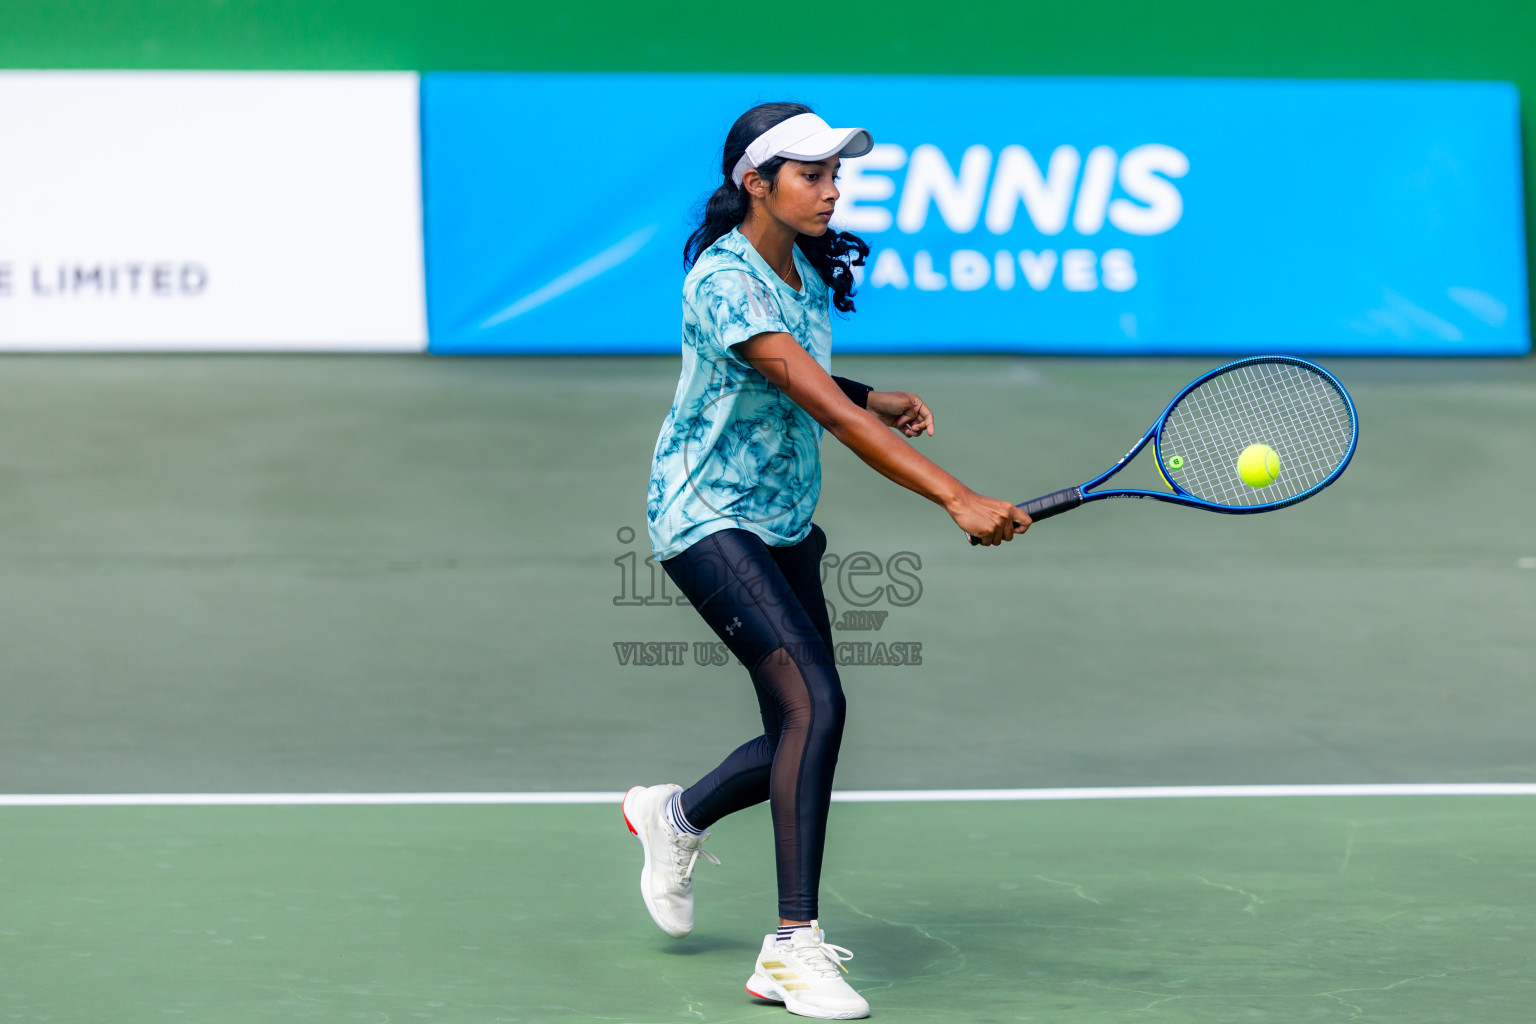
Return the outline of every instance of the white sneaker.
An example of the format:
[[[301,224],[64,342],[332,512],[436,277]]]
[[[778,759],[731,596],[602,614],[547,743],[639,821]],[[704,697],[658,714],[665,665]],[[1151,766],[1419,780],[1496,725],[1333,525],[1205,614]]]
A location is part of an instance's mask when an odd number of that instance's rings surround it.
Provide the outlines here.
[[[644,863],[641,876],[641,893],[651,917],[662,930],[675,937],[686,937],[694,928],[694,905],[692,889],[692,875],[695,862],[700,855],[718,866],[721,861],[700,846],[709,833],[697,836],[676,833],[669,825],[663,812],[672,795],[682,790],[674,783],[655,786],[630,788],[623,799],[622,811],[627,827],[639,840],[644,851]]]
[[[755,997],[782,1003],[792,1014],[825,1019],[856,1019],[870,1016],[869,1004],[841,977],[846,971],[841,962],[852,958],[851,952],[843,947],[828,944],[816,921],[810,927],[797,929],[790,940],[778,941],[776,933],[766,936],[753,974],[746,983],[746,990]]]

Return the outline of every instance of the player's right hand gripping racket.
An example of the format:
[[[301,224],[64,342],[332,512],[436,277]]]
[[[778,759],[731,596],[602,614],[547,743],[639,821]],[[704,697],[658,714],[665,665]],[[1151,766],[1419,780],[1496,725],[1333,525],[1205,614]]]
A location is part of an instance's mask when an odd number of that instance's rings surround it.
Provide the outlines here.
[[[1065,512],[1088,502],[1118,497],[1147,498],[1233,515],[1272,511],[1300,502],[1333,483],[1348,466],[1357,445],[1358,427],[1354,403],[1340,382],[1322,367],[1294,356],[1274,355],[1243,358],[1211,370],[1183,388],[1143,437],[1111,469],[1081,485],[1017,504],[1034,522]],[[1129,489],[1097,489],[1127,465],[1149,442],[1169,492]],[[1271,448],[1275,459],[1260,451],[1258,480],[1273,479],[1259,487],[1244,480],[1238,461],[1254,445]]]

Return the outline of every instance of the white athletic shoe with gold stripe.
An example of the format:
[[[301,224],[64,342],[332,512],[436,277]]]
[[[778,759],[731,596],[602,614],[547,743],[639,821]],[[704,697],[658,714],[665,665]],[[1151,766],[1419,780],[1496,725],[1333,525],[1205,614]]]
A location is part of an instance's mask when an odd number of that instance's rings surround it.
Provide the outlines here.
[[[766,936],[753,974],[746,983],[746,990],[756,997],[781,1003],[793,1014],[824,1019],[858,1019],[870,1016],[869,1004],[842,978],[846,972],[841,963],[854,955],[845,948],[827,943],[816,921],[810,927],[797,929],[790,940],[778,941],[776,933]]]

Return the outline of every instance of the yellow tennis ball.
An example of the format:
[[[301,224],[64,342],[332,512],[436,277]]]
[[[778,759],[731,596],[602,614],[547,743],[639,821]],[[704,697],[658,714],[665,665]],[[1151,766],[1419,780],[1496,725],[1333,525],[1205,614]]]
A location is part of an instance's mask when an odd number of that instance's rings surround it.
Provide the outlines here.
[[[1277,479],[1280,471],[1280,460],[1272,448],[1264,444],[1253,444],[1244,449],[1237,461],[1236,469],[1243,482],[1254,488],[1267,487]]]

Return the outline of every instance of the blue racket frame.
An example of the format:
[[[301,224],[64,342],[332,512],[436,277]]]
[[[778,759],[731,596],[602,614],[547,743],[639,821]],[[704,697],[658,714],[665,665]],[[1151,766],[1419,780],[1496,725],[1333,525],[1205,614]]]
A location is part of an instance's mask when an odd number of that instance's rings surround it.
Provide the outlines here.
[[[1111,498],[1134,498],[1151,499],[1226,514],[1244,515],[1277,510],[1302,501],[1332,484],[1349,465],[1358,443],[1359,425],[1353,401],[1347,390],[1333,374],[1313,362],[1290,355],[1263,355],[1246,357],[1218,366],[1189,383],[1171,400],[1153,425],[1133,447],[1109,470],[1081,485],[1018,504],[1034,520],[1050,517],[1088,502]],[[1240,507],[1220,504],[1196,497],[1173,481],[1161,451],[1161,434],[1170,414],[1188,394],[1212,378],[1247,365],[1275,362],[1285,363],[1303,367],[1322,376],[1338,390],[1349,411],[1351,434],[1348,450],[1339,464],[1325,479],[1303,492],[1278,501]],[[1151,441],[1159,472],[1172,491],[1168,492],[1132,489],[1091,490],[1106,482],[1123,469]]]

